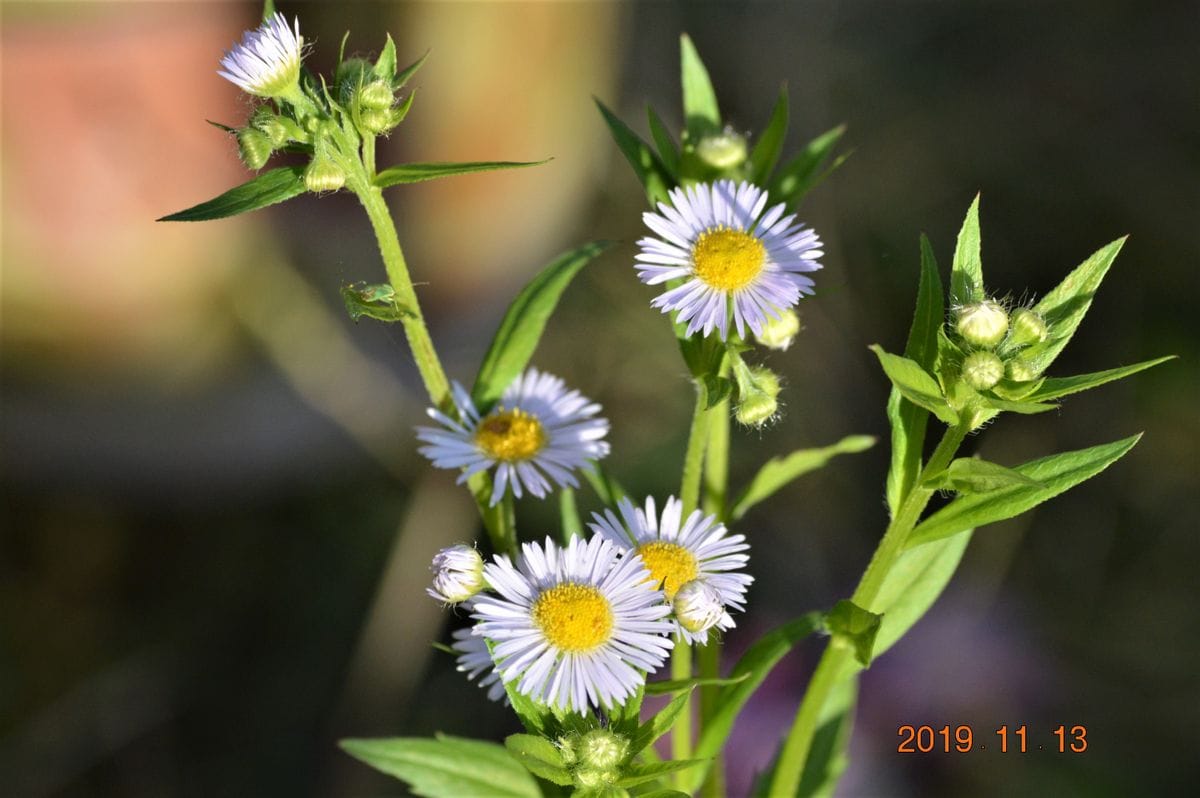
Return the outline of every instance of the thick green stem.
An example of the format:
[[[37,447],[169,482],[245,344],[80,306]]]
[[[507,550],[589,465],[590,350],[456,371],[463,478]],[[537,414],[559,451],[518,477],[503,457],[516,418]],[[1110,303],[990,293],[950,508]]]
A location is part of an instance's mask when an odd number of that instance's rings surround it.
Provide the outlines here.
[[[730,402],[726,399],[711,409],[703,477],[702,508],[705,513],[716,516],[721,522],[725,521],[727,499],[730,433]],[[706,679],[720,677],[721,641],[714,635],[710,635],[708,644],[695,649],[699,676]],[[703,798],[720,798],[726,793],[722,757],[719,753],[711,765],[701,791]],[[700,687],[700,725],[703,730],[715,711],[720,688],[714,684]],[[729,366],[727,361],[719,373],[725,377]]]
[[[904,544],[926,506],[934,490],[922,486],[925,479],[945,469],[951,461],[969,430],[969,426],[965,423],[949,428],[889,525],[851,599],[858,606],[871,610],[886,577],[904,549]],[[779,758],[769,792],[770,795],[796,795],[804,766],[808,757],[821,715],[830,693],[849,669],[854,666],[848,648],[831,644],[826,648],[809,684]]]
[[[685,518],[698,507],[705,450],[708,439],[708,428],[713,412],[707,409],[707,392],[702,382],[696,381],[696,403],[690,427],[684,461],[680,492],[680,499],[682,503],[682,517]]]
[[[688,697],[682,710],[672,726],[671,746],[672,758],[677,760],[690,758],[692,751],[692,714],[693,700]],[[676,638],[671,658],[671,680],[686,680],[692,678],[692,647],[680,634]],[[677,774],[677,778],[682,778],[682,774]]]

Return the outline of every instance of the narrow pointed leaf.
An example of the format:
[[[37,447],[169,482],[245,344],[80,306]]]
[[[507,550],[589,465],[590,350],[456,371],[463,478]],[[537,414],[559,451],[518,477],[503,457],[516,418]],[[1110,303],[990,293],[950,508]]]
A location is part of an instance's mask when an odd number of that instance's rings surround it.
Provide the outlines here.
[[[1002,399],[1012,401],[1021,401],[1030,398],[1032,394],[1038,390],[1044,382],[1044,378],[1023,382],[1015,382],[1007,379],[1003,380],[991,389],[996,396]]]
[[[608,108],[597,98],[596,103],[606,123],[615,142],[633,169],[652,207],[658,203],[668,201],[668,190],[675,183],[666,167],[652,149]]]
[[[888,378],[904,397],[915,404],[928,410],[945,423],[952,425],[958,423],[958,417],[943,395],[937,381],[918,365],[915,361],[888,353],[877,345],[871,345],[870,349],[876,354]]]
[[[934,489],[949,489],[964,493],[981,493],[1015,485],[1041,487],[1040,483],[1017,471],[979,458],[960,458],[951,462],[947,468],[925,480],[925,486]]]
[[[625,775],[614,784],[619,787],[629,787],[656,780],[667,774],[673,773],[697,766],[705,763],[697,759],[690,760],[676,760],[647,763],[633,763],[625,769]]]
[[[494,403],[508,386],[526,367],[564,290],[583,267],[609,246],[608,242],[593,242],[563,254],[542,270],[517,296],[509,307],[483,360],[472,394],[477,406],[486,407]]]
[[[711,409],[729,397],[732,392],[734,385],[731,380],[711,373],[702,376],[706,394],[706,409]]]
[[[398,90],[404,86],[423,65],[429,54],[428,51],[407,67],[399,71],[392,81],[393,90]]]
[[[391,84],[395,79],[397,67],[397,56],[395,44],[391,36],[387,34],[385,46],[378,57],[373,67],[373,73],[376,78]]]
[[[262,173],[251,180],[208,201],[179,212],[163,217],[157,221],[174,221],[187,222],[204,221],[229,217],[252,211],[288,200],[304,193],[306,189],[303,179],[304,166],[289,166],[276,168]]]
[[[979,216],[980,197],[977,193],[969,209],[959,234],[952,264],[951,279],[951,299],[956,304],[965,304],[983,299],[983,281]]]
[[[1049,403],[1041,403],[1028,399],[1017,401],[1013,401],[990,397],[984,397],[985,404],[992,409],[1031,415],[1058,409],[1060,405]]]
[[[648,792],[638,793],[638,798],[691,798],[688,794],[672,789],[661,789]]]
[[[690,695],[690,691],[686,691],[673,699],[657,714],[639,727],[630,739],[630,755],[636,755],[655,741],[669,730],[675,720],[686,705]]]
[[[879,657],[904,635],[929,609],[945,589],[956,570],[971,537],[971,529],[959,534],[904,551],[889,571],[870,609],[882,615],[882,623],[875,642],[875,657]]]
[[[661,695],[691,689],[698,686],[725,686],[740,683],[749,677],[749,673],[744,673],[736,677],[726,678],[694,678],[648,682],[645,687],[646,694],[653,695]]]
[[[846,130],[845,125],[839,125],[815,138],[806,145],[804,149],[785,164],[777,173],[770,184],[770,192],[773,197],[781,197],[785,199],[789,210],[794,210],[804,196],[829,170],[822,172],[822,167],[829,158]]]
[[[779,158],[786,136],[789,118],[786,83],[781,89],[779,96],[770,118],[749,156],[749,163],[751,182],[764,186]]]
[[[609,728],[613,731],[627,737],[632,737],[640,726],[640,712],[646,690],[644,681],[629,699],[623,704],[613,708],[608,714]]]
[[[446,163],[412,163],[393,166],[378,173],[373,181],[376,186],[384,188],[396,185],[418,183],[443,177],[474,173],[534,166],[547,163],[549,159],[533,162],[513,162],[505,161]]]
[[[526,734],[512,734],[505,739],[505,747],[513,758],[534,775],[562,786],[573,785],[573,779],[565,766],[558,748],[544,737]]]
[[[688,139],[694,143],[703,135],[721,129],[721,119],[716,97],[708,72],[688,34],[683,34],[680,41],[681,55],[681,78],[683,109]]]
[[[876,443],[874,436],[854,435],[846,437],[834,444],[822,448],[797,450],[786,456],[773,458],[763,465],[732,505],[729,516],[733,521],[742,518],[747,511],[801,475],[821,468],[837,455],[864,452]]]
[[[852,651],[856,660],[864,667],[868,666],[872,659],[874,642],[880,626],[882,616],[871,612],[848,600],[840,600],[826,617],[825,624],[827,629],[833,637],[833,643],[847,648]]]
[[[1038,389],[1025,397],[1026,401],[1039,402],[1058,398],[1090,389],[1106,383],[1121,379],[1173,359],[1177,356],[1172,355],[1158,358],[1131,365],[1088,374],[1062,378],[1048,378],[1043,381]]]
[[[667,171],[673,178],[678,173],[679,163],[679,152],[676,144],[671,134],[651,105],[647,104],[647,110],[648,122],[651,135],[661,161]]]
[[[919,524],[909,536],[906,546],[911,548],[965,531],[1016,516],[1098,474],[1130,450],[1140,438],[1140,434],[1111,443],[1054,455],[1029,462],[1014,470],[1038,482],[1039,486],[1016,485],[987,493],[960,497]]]
[[[387,774],[407,782],[415,794],[432,798],[461,798],[468,795],[486,795],[492,798],[541,798],[541,791],[532,775],[501,746],[490,742],[443,736],[437,739],[417,738],[345,739],[339,744],[350,755]]]
[[[819,716],[809,754],[805,762],[798,791],[798,798],[832,798],[837,783],[849,763],[848,747],[853,726],[858,684],[857,673],[843,679],[832,689]]]

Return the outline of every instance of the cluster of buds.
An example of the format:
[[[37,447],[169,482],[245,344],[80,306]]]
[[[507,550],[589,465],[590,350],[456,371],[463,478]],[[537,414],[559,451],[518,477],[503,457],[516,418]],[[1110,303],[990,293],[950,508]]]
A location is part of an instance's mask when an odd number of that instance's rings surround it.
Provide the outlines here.
[[[356,127],[363,136],[387,135],[402,122],[408,111],[413,95],[409,95],[405,102],[397,105],[397,98],[391,83],[378,75],[373,65],[360,58],[345,59],[338,67],[335,76],[339,101],[348,112]]]
[[[1026,382],[1036,378],[1038,372],[1034,363],[1020,356],[1019,352],[1029,346],[1045,341],[1049,334],[1048,326],[1043,316],[1028,308],[1020,308],[1010,315],[1000,303],[991,298],[957,308],[954,320],[954,330],[967,351],[962,366],[962,377],[968,385],[976,390],[990,390],[1006,377],[1015,382]]]
[[[561,737],[556,742],[563,761],[576,785],[583,790],[601,791],[613,786],[621,775],[621,768],[629,754],[630,741],[623,736],[604,729],[594,729],[584,733],[575,733]]]

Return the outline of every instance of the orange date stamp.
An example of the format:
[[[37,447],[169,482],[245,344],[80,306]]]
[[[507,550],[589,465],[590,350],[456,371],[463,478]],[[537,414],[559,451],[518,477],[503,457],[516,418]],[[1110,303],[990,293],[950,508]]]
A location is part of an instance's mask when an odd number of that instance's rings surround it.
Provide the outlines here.
[[[935,727],[928,725],[906,725],[898,726],[897,734],[899,738],[897,753],[913,754],[922,753],[964,753],[975,751],[995,750],[1001,753],[1026,753],[1030,751],[1056,751],[1060,753],[1083,753],[1088,749],[1087,728],[1083,725],[1060,725],[1049,732],[1042,743],[1032,738],[1026,725],[1013,726],[1003,725],[993,731],[994,736],[986,735],[977,738],[973,726],[965,725]]]

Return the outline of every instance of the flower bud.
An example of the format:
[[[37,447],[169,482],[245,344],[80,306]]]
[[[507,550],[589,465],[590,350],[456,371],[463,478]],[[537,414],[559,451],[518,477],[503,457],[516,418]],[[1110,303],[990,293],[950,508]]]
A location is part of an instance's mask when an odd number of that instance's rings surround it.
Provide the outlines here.
[[[432,587],[426,590],[431,597],[448,604],[458,604],[472,597],[485,587],[482,558],[474,548],[461,544],[441,549],[433,558],[430,569],[434,574]]]
[[[977,351],[968,355],[964,361],[962,369],[962,375],[967,384],[977,390],[988,390],[997,384],[1004,375],[1005,369],[1003,362],[993,353],[985,351]]]
[[[363,108],[375,110],[385,110],[391,107],[395,99],[393,91],[386,81],[380,80],[375,80],[362,87],[359,93],[359,103]]]
[[[307,190],[316,193],[327,191],[337,191],[345,185],[345,173],[341,168],[326,156],[318,155],[310,163],[304,173],[304,179]]]
[[[761,426],[774,417],[778,410],[777,398],[781,387],[778,375],[765,367],[758,366],[752,367],[739,363],[735,368],[739,399],[735,414],[736,421],[747,426]]]
[[[736,420],[743,425],[757,427],[761,426],[773,418],[778,410],[778,404],[775,399],[764,394],[759,394],[745,399],[738,404],[735,413]]]
[[[256,171],[262,168],[268,161],[273,151],[272,143],[266,134],[252,127],[238,129],[237,136],[240,157],[247,167]]]
[[[696,146],[696,154],[705,164],[715,169],[724,171],[738,167],[745,162],[747,155],[747,143],[745,137],[727,127],[723,132],[704,136]]]
[[[761,331],[755,334],[755,339],[762,345],[772,349],[787,350],[801,329],[801,323],[798,315],[793,309],[782,310],[778,318],[768,318]]]
[[[955,327],[959,335],[969,344],[975,347],[992,348],[1003,340],[1008,330],[1009,322],[1007,314],[999,304],[991,300],[984,301],[967,305],[959,309],[955,323]]]
[[[1006,375],[1009,379],[1015,382],[1027,382],[1036,379],[1038,375],[1036,370],[1031,362],[1022,358],[1013,358],[1007,362],[1005,367]]]
[[[1010,341],[1016,346],[1020,347],[1042,342],[1048,337],[1048,327],[1043,317],[1031,309],[1021,308],[1014,312],[1010,321],[1012,331]]]
[[[360,126],[363,132],[372,135],[379,135],[389,131],[394,127],[392,111],[388,110],[368,109],[360,110],[359,117]]]
[[[629,752],[629,741],[624,737],[604,729],[594,729],[584,734],[576,743],[576,751],[579,758],[581,769],[610,770],[617,768]]]
[[[249,123],[252,127],[263,133],[269,140],[273,148],[277,149],[283,146],[289,139],[289,126],[283,122],[280,117],[272,113],[265,105],[259,107],[252,116]]]
[[[597,790],[605,788],[615,783],[620,777],[619,771],[615,769],[580,768],[573,775],[575,782],[579,787],[589,790]]]
[[[707,582],[701,579],[693,579],[678,589],[672,602],[675,616],[680,626],[692,633],[704,632],[719,622],[725,614],[720,592]]]

